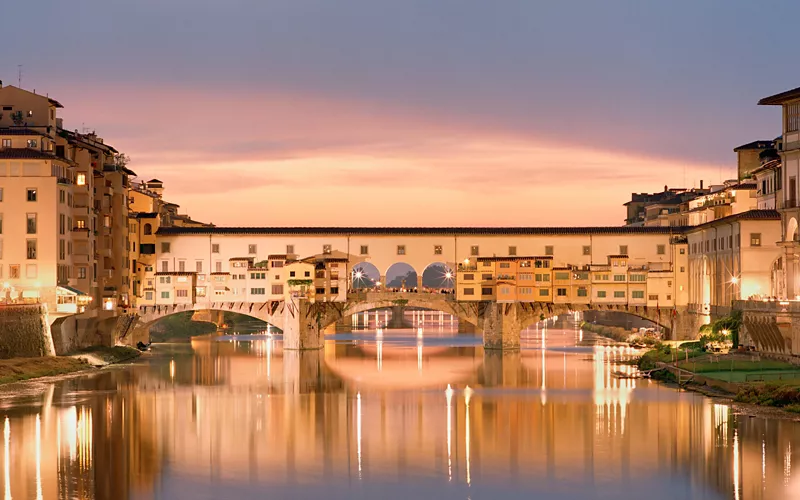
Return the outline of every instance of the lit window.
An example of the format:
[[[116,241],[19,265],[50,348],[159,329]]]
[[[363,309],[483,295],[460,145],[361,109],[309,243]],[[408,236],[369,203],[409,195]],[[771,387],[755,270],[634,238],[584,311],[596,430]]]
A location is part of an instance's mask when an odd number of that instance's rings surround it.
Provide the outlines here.
[[[76,177],[76,184],[82,186],[86,184],[86,175],[83,173],[78,173]]]
[[[27,147],[30,148],[37,148],[38,142],[38,141],[34,139],[31,139],[27,140]]]

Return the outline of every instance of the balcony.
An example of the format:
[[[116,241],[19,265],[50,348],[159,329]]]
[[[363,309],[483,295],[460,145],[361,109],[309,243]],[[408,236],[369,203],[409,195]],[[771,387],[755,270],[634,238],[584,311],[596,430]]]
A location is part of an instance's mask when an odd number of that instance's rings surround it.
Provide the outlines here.
[[[73,239],[78,240],[88,240],[89,234],[89,229],[84,227],[73,227],[72,230]]]
[[[501,274],[497,276],[496,280],[511,281],[516,280],[516,276],[512,274]]]

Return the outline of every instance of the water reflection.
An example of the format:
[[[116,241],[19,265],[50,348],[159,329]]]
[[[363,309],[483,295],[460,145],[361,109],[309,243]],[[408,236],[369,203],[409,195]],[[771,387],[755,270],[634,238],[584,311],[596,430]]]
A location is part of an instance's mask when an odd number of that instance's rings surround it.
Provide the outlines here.
[[[519,499],[539,494],[549,498],[717,498],[772,499],[793,498],[800,487],[792,473],[793,442],[800,437],[800,426],[794,422],[737,416],[727,405],[645,381],[617,377],[634,369],[619,362],[634,356],[632,350],[594,341],[570,323],[529,330],[520,353],[484,352],[475,336],[457,335],[457,326],[433,316],[406,330],[362,330],[329,338],[322,352],[284,352],[279,337],[248,336],[197,339],[186,345],[161,346],[149,360],[129,367],[1,394],[0,411],[4,413],[3,490],[5,499],[52,498],[262,498],[266,492],[275,497],[383,498],[477,498],[493,495]]]

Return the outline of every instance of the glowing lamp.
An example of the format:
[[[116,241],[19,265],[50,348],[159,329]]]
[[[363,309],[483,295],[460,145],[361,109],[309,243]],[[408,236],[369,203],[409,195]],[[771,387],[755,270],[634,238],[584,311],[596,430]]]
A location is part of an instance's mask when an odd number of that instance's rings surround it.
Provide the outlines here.
[[[733,284],[737,284],[739,281],[738,277],[734,276],[733,276],[730,281]]]

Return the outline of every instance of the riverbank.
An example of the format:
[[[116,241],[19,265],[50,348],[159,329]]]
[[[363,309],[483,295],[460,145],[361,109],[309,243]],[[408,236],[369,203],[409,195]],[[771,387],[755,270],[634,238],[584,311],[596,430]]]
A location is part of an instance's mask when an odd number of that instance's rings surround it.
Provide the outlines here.
[[[695,350],[678,351],[667,346],[660,346],[643,354],[636,364],[642,371],[653,370],[650,375],[654,379],[714,398],[723,398],[732,403],[738,403],[737,408],[743,413],[756,416],[768,409],[770,415],[782,414],[783,418],[800,419],[800,371],[797,367],[785,362],[735,353],[721,355]]]
[[[140,356],[141,352],[136,349],[121,346],[109,347],[96,346],[65,356],[52,356],[28,358],[16,358],[0,360],[0,385],[45,377],[69,374],[132,360]]]

